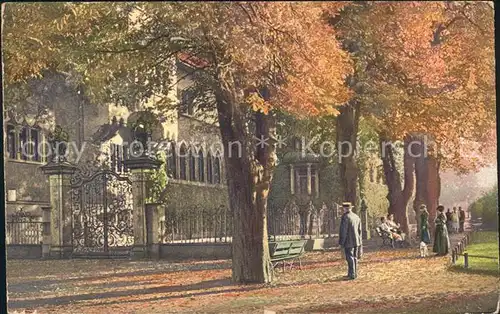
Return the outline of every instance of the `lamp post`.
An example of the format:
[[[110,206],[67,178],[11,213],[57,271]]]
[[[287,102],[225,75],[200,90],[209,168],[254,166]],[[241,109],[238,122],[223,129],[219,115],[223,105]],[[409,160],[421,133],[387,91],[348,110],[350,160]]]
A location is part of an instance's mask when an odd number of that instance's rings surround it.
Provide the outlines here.
[[[371,236],[368,225],[368,209],[364,197],[361,201],[361,212],[362,232],[362,237],[365,241],[366,240],[370,239]]]

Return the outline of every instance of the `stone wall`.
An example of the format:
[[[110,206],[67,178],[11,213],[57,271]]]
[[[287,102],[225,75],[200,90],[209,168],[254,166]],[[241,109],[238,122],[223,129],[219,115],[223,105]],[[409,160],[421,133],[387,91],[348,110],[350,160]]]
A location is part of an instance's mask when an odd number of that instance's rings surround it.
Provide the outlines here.
[[[37,244],[35,245],[7,245],[6,256],[8,260],[19,259],[42,259],[42,244]]]
[[[160,258],[163,259],[177,260],[184,259],[231,259],[231,243],[191,243],[189,244],[162,244],[160,247]]]

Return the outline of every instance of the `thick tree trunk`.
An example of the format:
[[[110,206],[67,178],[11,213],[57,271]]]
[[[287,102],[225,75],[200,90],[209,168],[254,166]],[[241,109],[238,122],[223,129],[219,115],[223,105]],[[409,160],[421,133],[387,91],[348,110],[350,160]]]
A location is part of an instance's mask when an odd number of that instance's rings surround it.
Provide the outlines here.
[[[389,191],[387,197],[389,204],[389,213],[394,215],[395,221],[399,223],[403,232],[409,234],[409,226],[407,212],[407,206],[412,194],[414,187],[414,158],[409,154],[408,147],[410,142],[410,138],[405,138],[404,153],[404,188],[401,181],[401,174],[397,168],[394,149],[395,149],[385,136],[381,133],[380,138],[380,145],[382,162],[387,186]]]
[[[232,278],[235,283],[267,283],[271,281],[271,269],[267,237],[267,199],[275,161],[274,154],[274,145],[264,145],[255,147],[252,134],[249,134],[243,112],[245,108],[240,108],[235,104],[230,102],[227,97],[217,97],[217,107],[226,165],[226,174],[229,196],[230,207],[233,214],[232,247]],[[272,116],[255,113],[255,136],[269,138],[273,136],[275,132],[274,120]],[[242,143],[240,145],[230,143]]]
[[[354,212],[360,206],[357,203],[357,193],[358,177],[359,171],[355,156],[360,114],[360,104],[356,102],[343,106],[339,108],[340,113],[337,118],[337,147],[339,150],[339,159],[340,163],[339,168],[339,173],[341,185],[343,189],[343,201],[350,202],[355,206]]]
[[[436,209],[439,204],[440,188],[440,178],[439,173],[440,165],[438,160],[434,157],[430,155],[426,155],[424,150],[425,140],[424,136],[419,136],[417,139],[420,143],[419,147],[421,147],[416,159],[415,167],[417,187],[414,205],[414,210],[418,217],[420,205],[425,204],[429,212],[430,231],[433,232],[435,227],[433,223],[436,217]]]
[[[420,205],[427,205],[425,196],[427,192],[427,171],[425,171],[425,159],[423,157],[425,150],[423,146],[424,144],[423,137],[416,134],[413,138],[415,145],[416,149],[415,168],[416,188],[415,197],[413,205],[414,211],[416,216],[417,224],[417,235],[420,236]],[[428,208],[429,213],[432,209]]]

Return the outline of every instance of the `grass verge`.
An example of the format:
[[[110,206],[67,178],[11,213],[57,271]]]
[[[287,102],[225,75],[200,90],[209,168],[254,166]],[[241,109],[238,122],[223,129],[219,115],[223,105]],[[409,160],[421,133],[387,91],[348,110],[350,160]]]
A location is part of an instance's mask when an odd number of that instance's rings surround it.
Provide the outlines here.
[[[462,271],[472,273],[490,274],[496,276],[500,275],[499,266],[499,253],[498,234],[494,231],[484,231],[473,233],[471,243],[467,246],[466,251],[469,256],[468,260],[469,268],[465,269],[464,266],[464,256],[459,256],[456,264],[451,268],[456,271]],[[490,258],[474,257],[476,256],[484,256]]]

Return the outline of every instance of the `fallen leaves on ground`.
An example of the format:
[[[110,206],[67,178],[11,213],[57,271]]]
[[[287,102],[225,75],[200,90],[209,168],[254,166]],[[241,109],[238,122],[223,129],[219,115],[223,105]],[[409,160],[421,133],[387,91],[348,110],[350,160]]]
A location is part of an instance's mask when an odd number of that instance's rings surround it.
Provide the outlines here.
[[[215,261],[174,263],[166,261],[84,260],[58,261],[8,261],[9,305],[14,310],[37,309],[39,313],[165,313],[192,312],[215,313],[261,313],[265,309],[281,312],[333,312],[355,306],[361,311],[380,308],[390,309],[434,299],[445,292],[450,295],[466,295],[470,297],[498,292],[498,278],[493,276],[463,273],[449,271],[449,257],[438,257],[418,258],[415,249],[389,250],[366,253],[360,262],[358,279],[354,281],[343,281],[342,277],[347,273],[346,264],[339,252],[308,253],[303,260],[302,270],[294,269],[283,272],[277,268],[277,279],[270,285],[256,285],[244,286],[231,283],[230,261]]]

